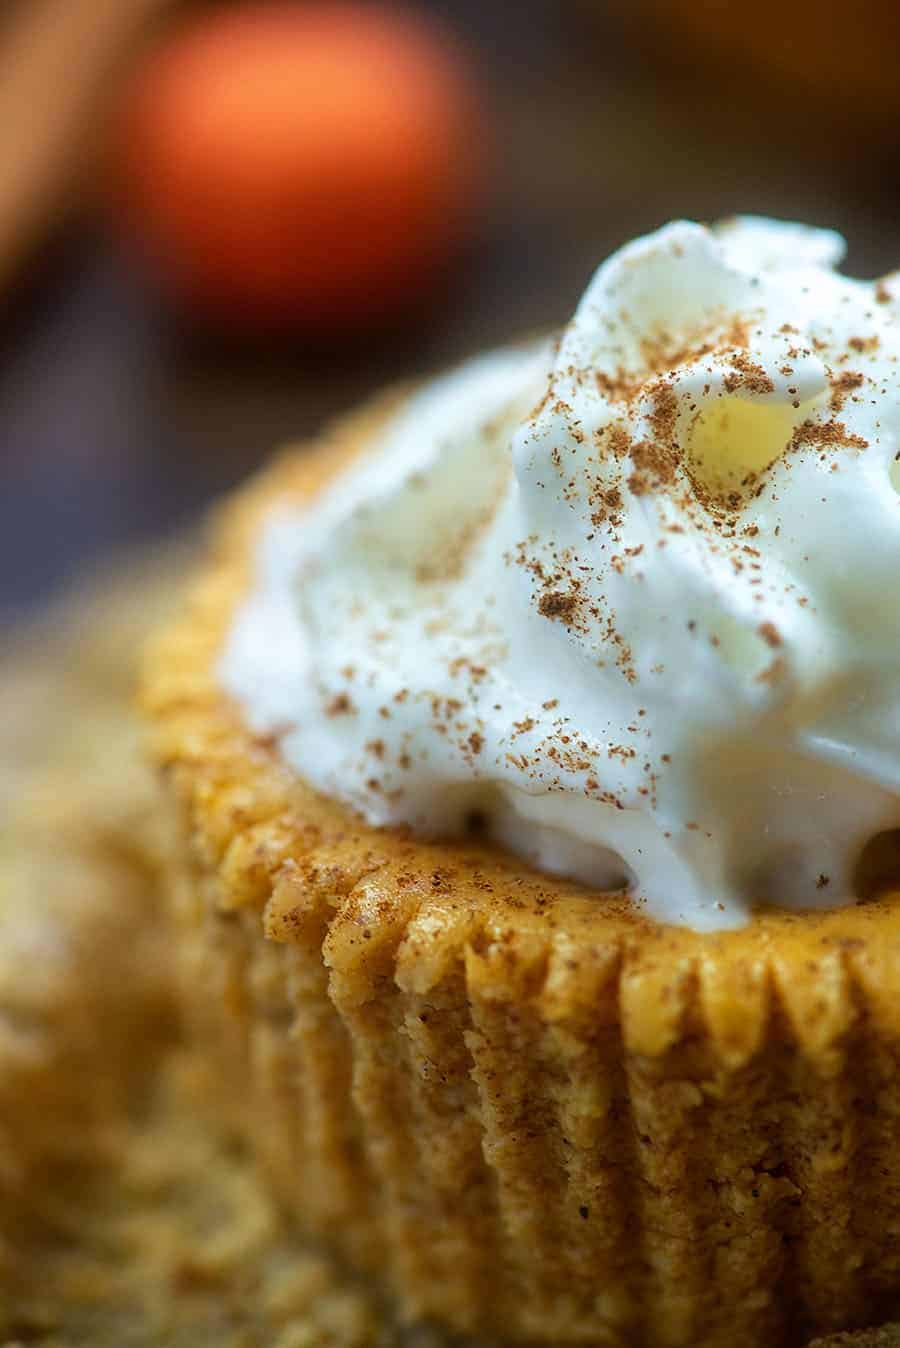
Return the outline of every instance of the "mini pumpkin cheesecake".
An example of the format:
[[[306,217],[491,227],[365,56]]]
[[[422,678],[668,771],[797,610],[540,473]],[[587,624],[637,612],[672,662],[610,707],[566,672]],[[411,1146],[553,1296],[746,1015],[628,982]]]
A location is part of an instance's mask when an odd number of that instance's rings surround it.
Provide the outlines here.
[[[181,621],[162,634],[148,657],[143,698],[185,844],[170,863],[185,1003],[207,1048],[218,1095],[267,1166],[282,1201],[355,1264],[379,1276],[410,1317],[436,1318],[457,1330],[534,1343],[767,1348],[886,1317],[900,1301],[900,898],[891,885],[900,815],[899,612],[891,588],[900,529],[896,308],[890,280],[872,286],[838,276],[836,235],[744,219],[715,231],[678,223],[623,249],[600,268],[562,339],[493,353],[411,393],[390,395],[275,463],[223,509]]]

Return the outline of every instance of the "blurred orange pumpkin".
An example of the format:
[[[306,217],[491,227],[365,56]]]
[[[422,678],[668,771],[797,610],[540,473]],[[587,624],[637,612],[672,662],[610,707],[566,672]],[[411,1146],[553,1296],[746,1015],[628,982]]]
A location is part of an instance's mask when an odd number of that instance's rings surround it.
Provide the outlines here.
[[[213,12],[193,21],[155,51],[137,73],[127,97],[120,131],[119,198],[128,230],[150,254],[170,286],[196,308],[232,323],[271,324],[298,322],[344,329],[405,308],[428,286],[472,223],[483,174],[484,133],[470,73],[458,47],[442,29],[403,9],[330,0],[306,3],[270,0]]]

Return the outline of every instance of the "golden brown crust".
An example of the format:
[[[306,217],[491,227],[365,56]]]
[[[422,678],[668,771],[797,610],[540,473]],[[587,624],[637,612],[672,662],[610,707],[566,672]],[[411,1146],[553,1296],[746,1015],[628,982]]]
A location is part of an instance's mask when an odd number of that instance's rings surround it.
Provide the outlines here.
[[[707,935],[652,923],[625,901],[539,875],[495,847],[417,842],[398,831],[373,830],[299,781],[270,743],[252,735],[216,682],[215,661],[234,607],[248,582],[252,540],[271,501],[306,498],[366,443],[385,406],[342,425],[317,450],[285,456],[228,507],[216,528],[212,560],[194,587],[185,616],[159,640],[148,662],[143,701],[154,726],[153,746],[190,835],[190,861],[180,863],[193,998],[223,1051],[223,1076],[249,1097],[247,1127],[269,1159],[286,1199],[302,1193],[319,1226],[356,1260],[383,1269],[411,1313],[437,1314],[461,1329],[494,1329],[547,1343],[775,1345],[808,1330],[850,1328],[900,1300],[900,1256],[883,1237],[900,1223],[900,1076],[900,896],[823,914],[761,913],[743,930]]]

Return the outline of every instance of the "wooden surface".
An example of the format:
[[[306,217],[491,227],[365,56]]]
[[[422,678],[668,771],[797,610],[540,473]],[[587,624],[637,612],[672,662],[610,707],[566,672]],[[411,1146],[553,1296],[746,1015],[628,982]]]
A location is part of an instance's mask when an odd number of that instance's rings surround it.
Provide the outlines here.
[[[616,244],[677,214],[707,219],[746,209],[836,225],[851,239],[850,269],[873,275],[900,265],[900,182],[889,152],[837,154],[810,132],[779,136],[753,112],[765,104],[766,91],[736,85],[733,104],[691,71],[689,50],[682,53],[682,84],[661,82],[634,41],[600,3],[568,6],[554,0],[512,6],[475,0],[436,0],[431,4],[468,36],[493,102],[496,167],[493,198],[480,238],[449,279],[445,296],[402,332],[373,334],[342,350],[318,351],[294,341],[266,349],[192,333],[169,312],[117,246],[94,225],[56,240],[7,304],[0,334],[0,616],[18,612],[49,593],[70,573],[122,543],[176,529],[214,495],[250,472],[274,443],[302,435],[386,381],[439,367],[487,344],[565,319],[596,263]]]

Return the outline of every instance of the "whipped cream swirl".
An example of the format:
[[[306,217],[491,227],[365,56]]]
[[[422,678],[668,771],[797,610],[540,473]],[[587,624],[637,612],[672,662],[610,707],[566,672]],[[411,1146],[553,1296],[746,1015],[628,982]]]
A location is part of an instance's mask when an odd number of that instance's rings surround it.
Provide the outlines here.
[[[306,508],[275,509],[260,535],[255,586],[233,621],[219,677],[256,730],[278,734],[284,756],[305,780],[379,825],[404,824],[443,837],[477,823],[541,869],[573,875],[600,890],[625,887],[652,917],[701,929],[740,925],[759,903],[809,909],[852,901],[854,867],[871,836],[900,826],[900,346],[896,281],[866,283],[837,275],[843,242],[831,232],[745,217],[712,231],[681,221],[626,246],[600,267],[559,342],[492,353],[432,382],[406,402],[367,453]]]

